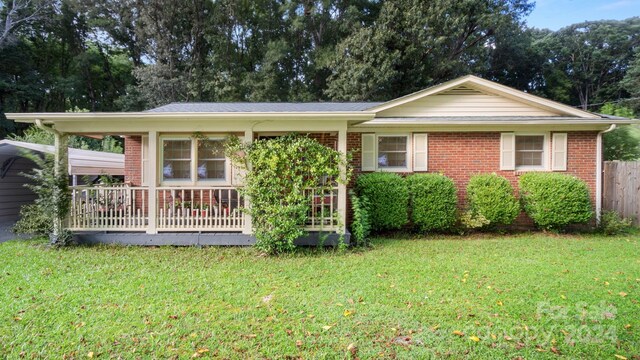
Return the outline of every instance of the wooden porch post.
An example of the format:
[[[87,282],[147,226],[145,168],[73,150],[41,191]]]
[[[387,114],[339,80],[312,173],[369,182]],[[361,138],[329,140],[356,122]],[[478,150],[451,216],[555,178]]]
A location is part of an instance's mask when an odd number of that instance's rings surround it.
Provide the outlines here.
[[[338,184],[338,210],[341,222],[342,229],[338,229],[346,234],[347,208],[347,184]],[[342,128],[338,130],[338,151],[345,155],[347,154],[347,125],[346,122]],[[341,170],[342,174],[346,174],[346,167],[342,166]]]
[[[252,221],[251,216],[247,213],[245,211],[244,216],[244,225],[242,233],[245,234],[250,235],[253,233],[252,230]],[[246,130],[245,129],[244,142],[252,142],[253,140],[253,132],[252,128],[250,128]],[[246,197],[244,199],[244,204],[245,208],[249,208],[250,204],[250,199]]]
[[[68,169],[68,135],[64,133],[56,132],[54,134],[54,146],[55,150],[54,155],[54,173],[56,178],[64,178],[68,185],[68,178],[69,174]],[[59,193],[67,188],[61,189],[56,186],[53,193],[55,206],[54,210],[55,212],[53,228],[53,236],[52,241],[57,242],[64,228],[63,222],[66,215],[62,213],[62,209],[58,205],[60,197],[64,195]]]
[[[148,156],[148,161],[150,181],[148,183],[148,224],[146,234],[157,234],[157,196],[158,170],[158,141],[157,131],[149,131],[148,140],[148,147],[149,151]]]

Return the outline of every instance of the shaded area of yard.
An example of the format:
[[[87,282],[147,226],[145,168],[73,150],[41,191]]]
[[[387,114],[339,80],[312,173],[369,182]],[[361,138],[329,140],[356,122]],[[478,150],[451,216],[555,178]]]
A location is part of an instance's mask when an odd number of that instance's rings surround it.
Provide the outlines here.
[[[559,236],[534,234],[507,237],[404,239],[377,239],[372,250],[338,253],[309,251],[285,257],[261,257],[252,248],[184,248],[84,247],[54,250],[37,241],[22,242],[12,241],[0,244],[0,357],[77,357],[180,357],[273,358],[294,357],[312,358],[375,357],[420,358],[440,356],[486,358],[508,357],[543,358],[570,357],[613,358],[617,354],[631,359],[640,355],[640,241],[637,235],[609,238],[593,236]]]

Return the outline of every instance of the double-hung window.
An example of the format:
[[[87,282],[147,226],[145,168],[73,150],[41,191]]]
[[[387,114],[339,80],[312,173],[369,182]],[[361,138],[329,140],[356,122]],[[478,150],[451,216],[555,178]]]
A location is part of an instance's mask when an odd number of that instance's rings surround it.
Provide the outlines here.
[[[515,135],[515,164],[516,168],[544,168],[545,164],[544,158],[545,156],[545,135]]]
[[[226,159],[224,153],[224,144],[222,139],[206,139],[204,140],[199,140],[197,144],[197,177],[199,181],[218,181],[226,179]]]
[[[408,145],[409,141],[408,136],[404,135],[400,136],[392,135],[379,135],[377,139],[377,160],[379,169],[407,169],[408,167],[409,156]]]
[[[500,166],[500,170],[523,170],[566,171],[568,158],[568,140],[567,133],[553,133],[550,137],[549,133],[510,133],[501,133]]]
[[[398,172],[427,171],[428,155],[427,134],[423,133],[405,134],[362,134],[362,156],[361,171],[381,171]]]
[[[162,139],[162,150],[163,160],[162,177],[163,181],[169,182],[184,181],[192,181],[192,139]]]
[[[168,136],[161,138],[162,173],[161,180],[165,183],[195,184],[201,182],[226,182],[229,177],[228,162],[224,154],[224,138],[198,138],[176,137]]]

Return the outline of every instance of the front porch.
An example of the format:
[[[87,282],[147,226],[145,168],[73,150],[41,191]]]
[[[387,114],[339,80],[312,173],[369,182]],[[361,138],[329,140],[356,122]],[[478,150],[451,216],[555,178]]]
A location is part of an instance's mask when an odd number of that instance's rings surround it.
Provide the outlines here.
[[[232,186],[206,187],[157,187],[154,192],[148,187],[124,186],[71,186],[71,204],[68,218],[67,229],[74,232],[142,232],[151,234],[158,233],[210,233],[210,232],[251,234],[250,217],[244,210],[247,203],[236,187]],[[337,232],[342,231],[339,208],[338,187],[328,190],[307,189],[305,192],[309,199],[309,208],[308,219],[305,229],[310,232]]]

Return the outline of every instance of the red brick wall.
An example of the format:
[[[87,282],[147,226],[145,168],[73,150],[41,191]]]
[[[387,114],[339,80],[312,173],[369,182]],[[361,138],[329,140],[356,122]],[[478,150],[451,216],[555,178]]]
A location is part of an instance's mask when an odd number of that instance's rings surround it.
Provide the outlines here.
[[[469,179],[473,174],[494,172],[508,179],[516,190],[518,185],[518,171],[500,171],[500,132],[469,133],[451,132],[434,132],[428,134],[428,172],[442,173],[454,180],[459,191],[459,204],[463,206],[466,193],[465,189]],[[592,200],[595,201],[596,169],[596,146],[597,132],[568,132],[568,165],[566,173],[575,175],[588,183]],[[353,151],[354,179],[360,172],[361,155],[359,150],[361,146],[361,133],[348,133],[348,149]]]
[[[128,136],[124,138],[125,168],[125,182],[129,183],[132,186],[140,186],[142,182],[142,167],[141,163],[142,155],[142,136]]]

